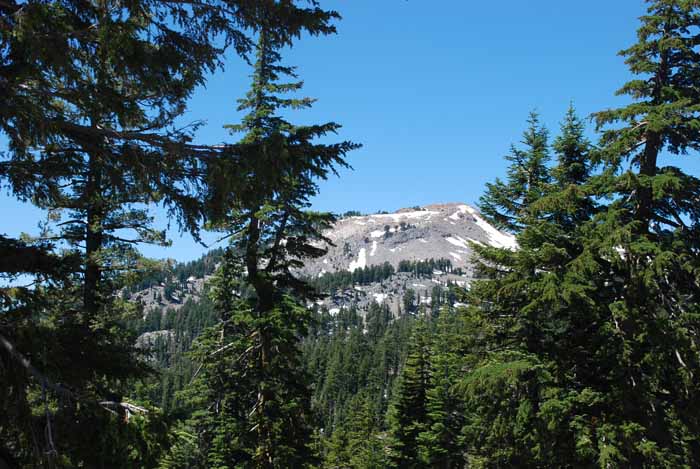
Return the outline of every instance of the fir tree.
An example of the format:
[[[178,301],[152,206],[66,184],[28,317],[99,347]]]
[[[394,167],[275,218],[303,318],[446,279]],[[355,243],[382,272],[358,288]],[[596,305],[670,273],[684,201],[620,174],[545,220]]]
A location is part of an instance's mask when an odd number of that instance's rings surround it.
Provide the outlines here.
[[[389,466],[383,440],[379,432],[380,415],[373,406],[373,401],[364,391],[349,399],[349,411],[343,421],[334,431],[328,445],[327,453],[324,458],[323,468],[374,469],[380,469]]]
[[[504,158],[510,162],[506,182],[498,179],[493,183],[486,183],[486,193],[480,198],[479,207],[484,217],[496,227],[515,233],[522,228],[523,219],[527,214],[528,207],[543,194],[544,187],[549,181],[549,176],[546,165],[549,159],[548,132],[540,123],[538,114],[532,111],[528,119],[528,128],[523,134],[523,150],[512,145],[510,154]]]
[[[234,302],[234,288],[220,288],[218,301],[224,333],[230,322],[237,328],[234,334],[223,333],[219,349],[239,352],[237,358],[230,364],[207,344],[203,344],[205,366],[220,370],[213,376],[201,375],[198,397],[203,404],[222,382],[227,388],[219,392],[229,404],[216,410],[220,414],[207,433],[207,462],[215,467],[306,467],[312,465],[309,380],[300,364],[300,340],[306,335],[310,319],[309,312],[300,301],[314,292],[312,288],[294,276],[292,270],[301,266],[304,259],[321,255],[325,252],[313,243],[328,241],[320,233],[333,219],[332,215],[307,211],[309,199],[317,193],[317,179],[325,177],[338,166],[346,166],[344,155],[357,146],[348,142],[332,145],[313,143],[314,139],[337,130],[338,125],[332,123],[314,126],[293,126],[277,114],[278,109],[309,107],[311,99],[287,99],[280,95],[301,89],[301,83],[278,84],[282,75],[295,76],[293,69],[280,65],[279,48],[285,44],[285,38],[264,26],[260,29],[255,68],[251,90],[240,102],[239,110],[249,110],[241,125],[228,126],[233,131],[246,133],[242,141],[220,160],[212,162],[207,200],[212,224],[229,232],[238,257],[228,256],[221,268],[230,270],[237,261],[246,284],[252,286],[252,296]],[[235,436],[236,444],[228,443]]]
[[[421,460],[429,467],[440,469],[462,468],[465,463],[461,441],[461,432],[464,422],[464,412],[463,401],[454,388],[461,377],[464,366],[468,363],[466,355],[475,353],[474,344],[469,344],[469,339],[473,338],[474,330],[467,326],[468,322],[464,311],[453,311],[443,308],[438,315],[434,331],[430,338],[430,383],[426,395],[426,408],[428,425],[419,436]]]
[[[390,460],[395,467],[402,468],[414,468],[421,467],[419,456],[419,436],[427,427],[428,420],[427,413],[427,394],[430,378],[430,365],[429,361],[430,353],[427,326],[424,322],[420,320],[413,331],[408,349],[408,353],[400,375],[398,386],[389,415],[390,441]]]
[[[8,289],[1,292],[3,320],[0,324],[3,403],[20,413],[2,412],[0,437],[21,464],[47,464],[60,458],[62,464],[120,466],[108,453],[125,456],[115,435],[124,429],[97,431],[84,438],[82,428],[100,428],[104,420],[111,427],[126,415],[119,402],[130,376],[141,373],[134,363],[133,338],[121,326],[133,317],[134,309],[115,298],[115,291],[124,284],[126,270],[132,278],[145,264],[135,247],[142,242],[163,242],[163,234],[151,228],[147,205],[162,203],[191,231],[197,232],[200,209],[190,189],[199,182],[198,157],[216,155],[216,149],[190,144],[188,132],[171,128],[173,120],[183,113],[190,94],[219,63],[223,47],[234,45],[239,53],[246,53],[252,44],[244,31],[263,22],[287,41],[305,30],[315,35],[334,31],[326,21],[338,15],[318,8],[300,8],[288,1],[271,5],[254,2],[138,2],[102,1],[94,3],[57,2],[9,2],[0,4],[0,129],[8,139],[8,151],[0,156],[0,180],[17,198],[47,209],[55,230],[30,245],[3,237],[0,241],[4,263],[0,268],[1,276],[34,275],[36,289]],[[37,407],[24,391],[43,394],[41,406],[47,409],[44,420],[33,418],[32,407]],[[97,403],[106,402],[123,416],[115,418]],[[50,429],[66,437],[55,440]],[[66,217],[57,220],[59,209]]]
[[[545,464],[587,463],[590,454],[584,444],[590,429],[580,423],[600,396],[585,381],[592,370],[584,353],[590,347],[599,346],[600,337],[596,334],[582,334],[596,318],[586,294],[591,287],[570,269],[583,251],[584,236],[581,226],[593,217],[595,207],[586,187],[591,177],[589,159],[590,145],[583,136],[583,127],[571,107],[562,124],[562,131],[554,143],[559,163],[547,172],[546,179],[552,181],[541,186],[539,196],[523,207],[518,234],[518,250],[474,246],[480,257],[476,269],[484,279],[475,283],[468,299],[491,325],[481,339],[481,348],[494,350],[491,354],[483,355],[460,385],[464,395],[468,418],[463,430],[466,449],[473,464],[501,464],[529,467]],[[493,396],[487,403],[484,399],[488,395]]]
[[[635,78],[625,84],[618,93],[630,96],[634,102],[622,108],[604,111],[596,115],[598,124],[604,131],[599,159],[604,171],[595,182],[598,196],[612,199],[606,211],[597,216],[588,236],[585,250],[586,272],[602,280],[606,286],[590,295],[595,303],[605,307],[605,322],[610,331],[608,348],[614,351],[615,368],[605,375],[609,390],[604,401],[607,411],[600,423],[601,441],[599,445],[601,464],[640,466],[665,465],[690,468],[700,462],[700,447],[696,438],[700,415],[693,404],[700,390],[697,380],[700,365],[697,345],[694,338],[698,331],[698,295],[700,207],[700,180],[665,162],[688,156],[700,149],[700,102],[697,52],[700,5],[693,1],[650,0],[646,14],[642,17],[636,44],[621,52]]]

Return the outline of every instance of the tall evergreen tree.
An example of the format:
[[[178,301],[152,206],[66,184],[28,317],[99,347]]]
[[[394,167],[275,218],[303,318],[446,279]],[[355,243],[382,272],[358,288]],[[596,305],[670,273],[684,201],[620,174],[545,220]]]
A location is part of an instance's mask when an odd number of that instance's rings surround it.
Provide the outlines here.
[[[62,373],[50,381],[64,383],[44,393],[44,400],[60,398],[52,429],[56,434],[73,435],[80,425],[98,425],[102,420],[81,409],[94,409],[99,401],[121,401],[127,378],[139,372],[132,348],[133,339],[120,328],[119,321],[133,310],[114,297],[124,270],[136,268],[134,244],[161,240],[161,234],[149,228],[147,213],[133,205],[162,199],[154,194],[181,196],[173,181],[173,162],[164,149],[164,141],[180,143],[162,130],[181,109],[194,86],[200,83],[208,65],[214,65],[218,52],[203,36],[190,33],[175,34],[155,13],[156,5],[125,9],[117,2],[99,2],[91,6],[57,2],[51,5],[33,4],[13,12],[21,20],[14,24],[3,52],[17,74],[5,82],[9,90],[7,114],[0,124],[9,137],[9,156],[0,173],[17,196],[49,211],[49,221],[61,228],[56,232],[42,231],[40,245],[50,248],[52,243],[69,252],[64,267],[72,270],[69,283],[64,283],[59,290],[46,287],[41,276],[35,294],[52,294],[41,308],[33,309],[30,324],[14,322],[7,343],[16,344],[23,353],[36,356],[43,369],[53,361]],[[109,440],[93,433],[94,439],[65,438],[58,441],[47,431],[45,456],[34,460],[64,458],[72,464],[119,466],[105,446]],[[54,332],[45,343],[19,342],[24,327]],[[25,365],[26,387],[47,386],[49,376]],[[49,11],[57,16],[45,19],[57,29],[48,34],[57,43],[45,45],[37,20]],[[49,355],[58,353],[66,362],[60,363]],[[134,238],[122,238],[124,231],[135,233]],[[64,220],[58,217],[62,208],[69,214]],[[177,42],[186,39],[191,42],[184,48]],[[144,31],[152,30],[148,40],[144,39]],[[186,166],[178,164],[178,170],[186,172]],[[22,303],[11,301],[10,309]],[[16,424],[1,423],[3,429]],[[11,352],[8,358],[18,360]]]
[[[530,467],[546,464],[586,463],[583,444],[576,449],[574,441],[584,442],[588,435],[579,420],[585,420],[589,406],[599,397],[585,381],[590,370],[585,353],[600,338],[595,334],[582,334],[596,317],[586,310],[590,303],[585,296],[590,286],[581,280],[570,268],[583,251],[582,225],[593,217],[595,206],[586,188],[591,178],[589,159],[590,145],[584,137],[582,124],[571,107],[565,117],[560,134],[553,145],[559,162],[545,174],[548,182],[540,187],[540,193],[524,208],[517,237],[517,251],[479,246],[474,246],[480,257],[477,270],[484,278],[473,285],[469,302],[477,307],[490,325],[491,332],[482,336],[481,348],[491,350],[459,384],[464,393],[468,420],[464,428],[465,445],[472,463],[511,465]],[[488,395],[494,396],[487,404],[483,399]]]
[[[586,244],[587,272],[603,280],[605,286],[590,296],[596,303],[605,307],[606,323],[610,330],[610,349],[615,350],[615,369],[605,376],[610,390],[606,397],[607,412],[599,429],[601,463],[636,466],[663,465],[681,467],[697,466],[700,459],[700,446],[696,437],[700,425],[700,414],[694,404],[700,390],[697,379],[700,361],[696,339],[700,325],[698,313],[700,253],[700,180],[671,164],[674,159],[696,156],[700,146],[700,91],[698,49],[700,18],[700,5],[695,1],[654,0],[648,2],[647,14],[642,17],[636,44],[621,52],[635,78],[625,84],[617,93],[631,96],[632,104],[596,114],[598,125],[604,130],[600,158],[604,171],[596,181],[597,195],[612,199],[606,211],[596,218]]]
[[[605,129],[600,150],[593,153],[594,161],[601,163],[601,174],[589,178],[583,191],[566,190],[567,184],[533,204],[533,216],[518,237],[519,253],[488,256],[492,279],[475,288],[475,298],[491,318],[512,318],[509,322],[495,321],[504,332],[497,343],[508,346],[511,362],[497,357],[465,380],[471,398],[487,380],[480,373],[506,378],[498,367],[512,369],[507,375],[520,377],[510,384],[514,391],[495,400],[502,405],[518,403],[517,389],[522,393],[515,426],[508,429],[500,446],[514,449],[499,460],[526,466],[553,462],[604,467],[693,467],[698,461],[697,431],[699,418],[691,403],[697,395],[698,350],[693,338],[697,334],[698,256],[698,180],[673,166],[659,167],[661,159],[698,150],[697,28],[700,17],[697,2],[650,1],[647,15],[642,18],[638,44],[623,52],[633,73],[640,75],[621,89],[636,101],[624,108],[598,113],[598,125]],[[493,407],[479,407],[478,399],[472,403],[476,415]],[[594,203],[604,201],[608,205],[596,208]],[[480,455],[488,462],[494,459],[487,454]]]
[[[365,469],[380,469],[388,467],[389,463],[383,439],[379,432],[379,421],[381,417],[373,406],[373,399],[365,392],[361,392],[349,400],[349,412],[342,424],[335,430],[330,440],[328,453],[324,459],[323,467],[332,468]]]
[[[419,435],[426,430],[428,421],[427,410],[427,393],[430,382],[430,350],[428,336],[428,330],[425,320],[420,320],[413,331],[408,349],[408,353],[401,372],[395,396],[388,416],[390,433],[390,452],[389,457],[393,466],[400,468],[415,468],[422,467],[419,457]]]
[[[307,98],[295,99],[283,98],[284,93],[298,91],[302,83],[279,84],[281,76],[295,76],[292,68],[280,65],[279,49],[285,44],[285,38],[263,24],[259,32],[257,55],[251,89],[238,108],[249,111],[240,125],[228,126],[233,132],[246,132],[241,142],[222,158],[212,162],[209,170],[211,191],[206,195],[212,224],[229,232],[237,257],[228,256],[221,269],[233,269],[232,263],[239,262],[245,282],[252,287],[252,296],[234,302],[232,288],[220,289],[218,299],[223,331],[233,322],[235,333],[222,335],[226,341],[217,348],[241,352],[234,362],[221,360],[216,350],[207,349],[204,366],[218,370],[213,374],[203,374],[199,384],[205,394],[225,382],[224,394],[229,405],[215,409],[220,415],[211,432],[207,460],[216,467],[256,467],[261,468],[308,467],[315,462],[310,448],[311,442],[309,381],[300,364],[300,342],[307,332],[311,315],[301,301],[314,293],[314,289],[294,275],[293,269],[300,267],[305,258],[321,256],[325,251],[317,244],[329,241],[320,234],[333,220],[333,215],[308,211],[309,201],[318,191],[317,181],[339,166],[346,166],[344,155],[357,146],[351,143],[317,144],[314,140],[338,129],[337,123],[296,127],[277,114],[280,109],[309,107],[313,101]],[[233,435],[237,440],[235,446],[227,443]]]
[[[543,194],[544,187],[549,181],[549,174],[547,170],[547,165],[549,158],[548,131],[540,124],[539,115],[535,112],[531,112],[527,122],[529,127],[523,134],[522,149],[512,145],[510,154],[504,158],[510,162],[506,181],[498,179],[493,183],[486,183],[486,191],[479,201],[479,207],[483,216],[496,227],[514,233],[518,232],[522,227],[523,219],[527,214],[528,207]]]
[[[475,344],[469,343],[475,332],[472,328],[466,311],[451,311],[447,308],[442,308],[436,320],[435,329],[430,338],[430,383],[426,395],[426,407],[428,426],[419,436],[420,448],[420,456],[426,467],[441,469],[462,468],[465,464],[464,449],[461,443],[461,431],[464,424],[464,414],[463,401],[455,389],[455,385],[462,376],[464,367],[469,363],[468,356],[472,354],[476,355]]]
[[[30,245],[2,237],[0,243],[4,260],[0,272],[4,278],[24,274],[34,275],[38,287],[2,289],[2,319],[0,323],[0,354],[4,405],[19,412],[1,412],[0,433],[7,454],[25,464],[43,464],[65,456],[63,464],[118,467],[116,460],[108,460],[106,444],[120,454],[113,432],[94,432],[86,439],[74,428],[97,427],[91,411],[101,402],[118,400],[125,390],[126,378],[134,373],[132,340],[119,324],[132,310],[114,299],[125,270],[136,271],[142,266],[135,246],[141,242],[163,242],[163,234],[151,229],[146,205],[158,202],[168,205],[188,229],[196,232],[200,206],[190,190],[197,181],[198,157],[216,155],[215,149],[191,144],[187,132],[171,128],[173,119],[184,112],[187,97],[221,61],[222,46],[233,44],[241,54],[252,46],[245,30],[263,22],[287,41],[304,30],[314,34],[332,32],[334,27],[325,21],[338,15],[316,7],[302,8],[291,2],[213,2],[103,1],[92,3],[61,1],[16,2],[12,0],[0,3],[0,130],[9,138],[8,151],[0,156],[0,183],[21,199],[48,210],[55,231]],[[30,394],[41,388],[46,409],[54,398],[59,400],[58,413],[47,411],[46,423],[32,417]],[[48,428],[45,439],[34,437],[39,426]],[[68,216],[58,221],[59,210]],[[70,255],[59,255],[67,246]]]

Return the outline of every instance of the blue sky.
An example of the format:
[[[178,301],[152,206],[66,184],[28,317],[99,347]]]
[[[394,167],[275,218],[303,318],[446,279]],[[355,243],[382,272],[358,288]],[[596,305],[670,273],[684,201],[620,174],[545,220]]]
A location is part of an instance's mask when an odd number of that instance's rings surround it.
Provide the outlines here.
[[[344,16],[334,37],[303,38],[285,56],[285,63],[297,66],[308,96],[319,99],[313,108],[289,116],[294,123],[334,121],[344,125],[339,137],[365,145],[348,156],[355,171],[342,171],[341,176],[321,184],[321,194],[314,200],[315,208],[337,212],[356,210],[367,212],[449,201],[477,202],[485,183],[505,172],[503,157],[512,142],[518,142],[529,111],[536,109],[553,132],[572,99],[583,116],[625,102],[613,92],[630,77],[618,51],[635,42],[638,19],[645,9],[642,0],[588,0],[582,3],[557,0],[509,0],[485,2],[458,0],[322,0],[322,6],[338,10]],[[241,60],[231,54],[225,72],[212,75],[206,87],[197,91],[184,121],[205,119],[208,124],[197,135],[202,142],[233,141],[222,124],[236,122],[235,100],[246,91],[249,72]],[[2,220],[0,231],[14,236],[21,231],[34,231],[38,212],[1,194],[0,201]],[[199,256],[205,249],[173,232],[174,246],[168,250],[145,248],[147,255],[188,260]]]

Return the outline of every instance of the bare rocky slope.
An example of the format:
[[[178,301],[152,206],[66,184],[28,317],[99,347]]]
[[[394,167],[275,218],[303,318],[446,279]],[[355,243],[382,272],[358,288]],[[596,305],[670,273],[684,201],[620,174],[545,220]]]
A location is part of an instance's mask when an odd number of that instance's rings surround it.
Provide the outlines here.
[[[499,231],[484,220],[475,208],[461,203],[427,205],[421,208],[403,209],[393,213],[349,217],[340,220],[326,234],[334,244],[325,256],[310,263],[305,268],[305,273],[318,276],[326,272],[345,270],[353,271],[357,268],[389,262],[396,267],[401,260],[416,260],[449,258],[454,266],[470,272],[472,252],[470,242],[514,249],[516,245],[514,237]]]
[[[436,285],[445,286],[451,283],[467,287],[472,277],[472,243],[514,249],[517,245],[514,237],[499,231],[483,219],[475,208],[463,203],[446,203],[398,210],[397,212],[348,217],[340,220],[325,234],[333,243],[326,255],[307,264],[303,274],[315,279],[326,274],[345,270],[350,271],[387,262],[397,269],[401,261],[419,261],[431,259],[449,259],[457,273],[434,270],[431,275],[418,278],[414,275],[401,272],[381,282],[338,292],[321,302],[333,312],[354,302],[361,307],[373,301],[389,304],[394,312],[398,311],[405,291],[410,288],[415,291],[419,302],[429,303],[432,290]]]

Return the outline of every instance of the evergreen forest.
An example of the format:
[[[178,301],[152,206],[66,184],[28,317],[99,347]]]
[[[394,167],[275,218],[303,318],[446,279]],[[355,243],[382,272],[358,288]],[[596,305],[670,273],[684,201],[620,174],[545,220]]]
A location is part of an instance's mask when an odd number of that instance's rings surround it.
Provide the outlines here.
[[[318,0],[0,0],[0,188],[12,198],[43,212],[36,235],[8,236],[0,210],[0,469],[39,468],[267,469],[700,468],[700,175],[684,169],[683,162],[700,158],[700,0],[645,0],[634,43],[619,45],[631,79],[617,85],[625,104],[582,116],[572,102],[557,128],[549,129],[535,110],[507,137],[515,141],[504,158],[508,169],[483,187],[477,206],[483,220],[517,241],[515,249],[466,240],[473,253],[469,272],[456,262],[458,255],[377,263],[314,275],[304,274],[303,266],[326,255],[335,223],[363,215],[358,211],[336,214],[315,209],[322,182],[351,169],[352,156],[362,143],[340,138],[340,123],[296,118],[315,103],[304,95],[302,73],[285,59],[297,42],[327,42],[341,33],[342,14]],[[227,142],[212,145],[197,138],[202,123],[187,121],[192,98],[233,59],[245,65],[249,74],[247,89],[231,89]],[[169,247],[173,231],[202,243],[212,235],[220,242],[200,258],[186,263],[150,258],[142,252],[147,245]],[[363,304],[358,295],[373,284],[387,292],[399,284],[402,294],[394,309],[380,292]],[[367,243],[403,236],[412,225],[381,228]],[[471,277],[471,282],[429,283],[434,274]],[[155,222],[154,209],[166,214],[172,225],[166,231]],[[323,302],[336,297],[345,306],[333,309]]]

